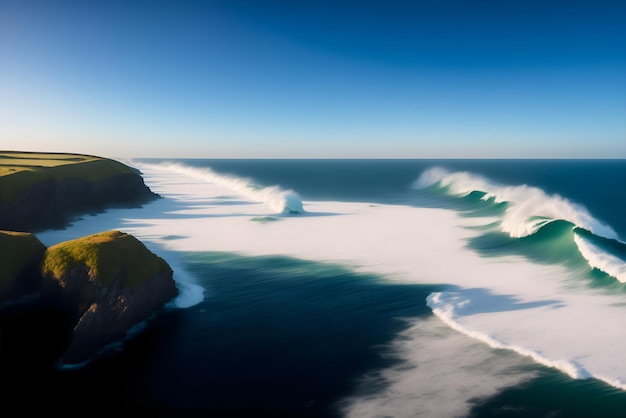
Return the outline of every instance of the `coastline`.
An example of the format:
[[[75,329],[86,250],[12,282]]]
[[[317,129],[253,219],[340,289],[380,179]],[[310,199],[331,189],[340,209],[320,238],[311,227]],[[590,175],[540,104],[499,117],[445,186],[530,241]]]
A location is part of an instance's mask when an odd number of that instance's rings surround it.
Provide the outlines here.
[[[56,326],[61,337],[58,349],[63,352],[62,364],[86,363],[111,342],[122,338],[135,326],[157,312],[178,294],[170,265],[133,236],[112,229],[102,230],[51,245],[44,245],[35,234],[40,232],[66,229],[82,216],[103,212],[112,207],[140,207],[159,198],[145,183],[138,170],[114,160],[77,154],[0,152],[0,256],[2,263],[0,274],[0,305],[3,321],[12,322],[11,309],[4,309],[14,303],[22,303],[34,312],[43,309],[58,317]],[[5,345],[8,337],[0,336]]]

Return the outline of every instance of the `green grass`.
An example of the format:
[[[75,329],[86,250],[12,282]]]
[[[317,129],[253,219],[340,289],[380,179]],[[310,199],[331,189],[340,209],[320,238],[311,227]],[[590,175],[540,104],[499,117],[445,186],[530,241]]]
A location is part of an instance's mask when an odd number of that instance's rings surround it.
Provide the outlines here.
[[[101,180],[117,174],[131,173],[135,175],[138,171],[117,161],[98,157],[72,154],[35,153],[11,152],[0,151],[0,202],[9,201],[17,196],[19,192],[40,183],[48,181],[61,181],[67,179],[80,179],[90,181]]]
[[[44,275],[51,274],[63,285],[62,278],[73,268],[81,264],[86,265],[90,272],[90,280],[99,280],[104,287],[110,285],[117,276],[122,275],[125,279],[121,286],[135,287],[141,284],[158,272],[172,271],[170,267],[164,260],[153,253],[142,243],[131,235],[117,231],[108,231],[57,244],[49,248],[44,257],[42,268]]]
[[[45,251],[45,247],[33,234],[21,232],[4,231],[0,231],[0,290],[10,286],[27,263],[35,259]]]
[[[56,167],[64,165],[82,163],[99,159],[98,157],[69,154],[35,153],[14,152],[0,152],[0,176],[14,174],[23,171],[34,171],[38,168],[47,167]]]

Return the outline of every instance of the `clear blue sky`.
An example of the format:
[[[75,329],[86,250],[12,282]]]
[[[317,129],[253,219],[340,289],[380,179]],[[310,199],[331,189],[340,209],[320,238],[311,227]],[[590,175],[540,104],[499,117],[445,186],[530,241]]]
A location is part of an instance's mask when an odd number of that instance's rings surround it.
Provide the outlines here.
[[[444,0],[422,1],[297,1],[225,1],[157,0],[60,1],[0,0],[0,149],[75,152],[114,157],[287,158],[426,158],[453,157],[626,158],[626,1],[462,1]]]

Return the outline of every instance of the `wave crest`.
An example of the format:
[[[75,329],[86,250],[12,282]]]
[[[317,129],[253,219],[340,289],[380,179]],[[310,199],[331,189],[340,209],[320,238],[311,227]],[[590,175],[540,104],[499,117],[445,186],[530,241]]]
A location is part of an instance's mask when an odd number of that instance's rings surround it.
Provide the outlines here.
[[[162,163],[158,166],[211,183],[217,183],[230,189],[255,201],[259,201],[265,203],[278,213],[288,214],[291,213],[305,213],[302,200],[298,193],[292,190],[285,190],[278,186],[267,186],[265,187],[257,185],[250,179],[232,175],[220,174],[207,167],[203,168],[191,167],[184,165],[172,163]]]
[[[602,271],[615,278],[622,283],[626,283],[626,263],[620,258],[592,243],[590,239],[584,237],[579,234],[575,234],[574,237],[575,242],[581,254],[588,262],[591,267]]]
[[[597,235],[608,238],[617,239],[617,234],[613,229],[596,219],[582,206],[572,202],[558,195],[549,195],[541,189],[527,185],[509,186],[500,185],[482,176],[468,172],[452,172],[440,167],[435,167],[425,171],[413,184],[413,188],[420,189],[437,186],[445,190],[448,194],[463,197],[475,192],[483,192],[482,200],[492,200],[496,203],[508,203],[501,224],[501,229],[513,238],[519,238],[534,234],[546,224],[556,220],[561,220],[569,222],[576,226],[590,231]]]
[[[498,224],[501,231],[513,238],[521,238],[532,236],[538,237],[538,232],[549,226],[558,224],[577,232],[572,238],[580,254],[590,267],[600,270],[626,284],[626,265],[621,257],[616,257],[612,251],[597,246],[590,240],[580,235],[586,232],[591,238],[612,240],[620,246],[625,245],[618,239],[615,231],[592,216],[584,207],[558,195],[550,195],[541,189],[527,185],[509,186],[498,184],[485,177],[469,172],[452,172],[440,167],[434,167],[424,172],[413,184],[414,189],[438,187],[450,195],[464,197],[478,193],[482,194],[480,200],[491,201],[497,204],[505,204],[506,208]]]

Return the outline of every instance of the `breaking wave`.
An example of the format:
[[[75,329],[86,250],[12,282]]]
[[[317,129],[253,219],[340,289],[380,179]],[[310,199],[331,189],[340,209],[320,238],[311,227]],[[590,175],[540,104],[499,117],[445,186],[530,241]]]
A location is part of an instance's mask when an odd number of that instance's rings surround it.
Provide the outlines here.
[[[501,223],[502,230],[514,238],[524,237],[532,234],[548,223],[557,220],[567,221],[578,227],[586,229],[597,235],[617,239],[617,234],[612,228],[596,219],[582,206],[574,203],[558,195],[549,195],[539,188],[526,185],[510,186],[500,185],[479,175],[468,172],[450,172],[444,168],[436,167],[425,171],[414,183],[413,187],[417,189],[438,186],[443,189],[449,194],[462,197],[467,196],[474,192],[483,192],[482,200],[498,203],[507,202],[507,207]]]
[[[270,186],[263,186],[255,184],[253,180],[232,175],[218,173],[207,167],[203,168],[192,167],[180,164],[172,163],[162,163],[157,166],[195,178],[202,180],[208,183],[215,183],[226,187],[254,201],[262,202],[266,204],[275,211],[282,214],[289,214],[304,213],[303,203],[301,198],[298,193],[292,190],[286,190],[276,185]]]
[[[510,237],[516,239],[539,235],[540,231],[554,224],[565,225],[573,232],[572,237],[580,255],[586,259],[589,266],[602,271],[622,282],[626,282],[626,244],[618,240],[616,232],[610,227],[592,216],[586,208],[558,195],[549,195],[541,189],[526,185],[509,186],[498,184],[485,177],[469,172],[452,172],[440,167],[435,167],[425,171],[413,184],[413,189],[423,189],[436,186],[450,196],[475,198],[476,194],[480,195],[480,200],[493,203],[499,207],[504,205],[504,211],[497,214],[500,218],[498,224],[499,229]],[[597,241],[612,242],[609,246],[598,246]]]
[[[626,262],[623,261],[626,259],[626,246],[617,241],[603,239],[594,236],[584,231],[575,231],[574,240],[581,254],[588,262],[591,267],[602,271],[615,278],[622,283],[626,283]],[[603,244],[613,247],[610,250],[603,248]]]

